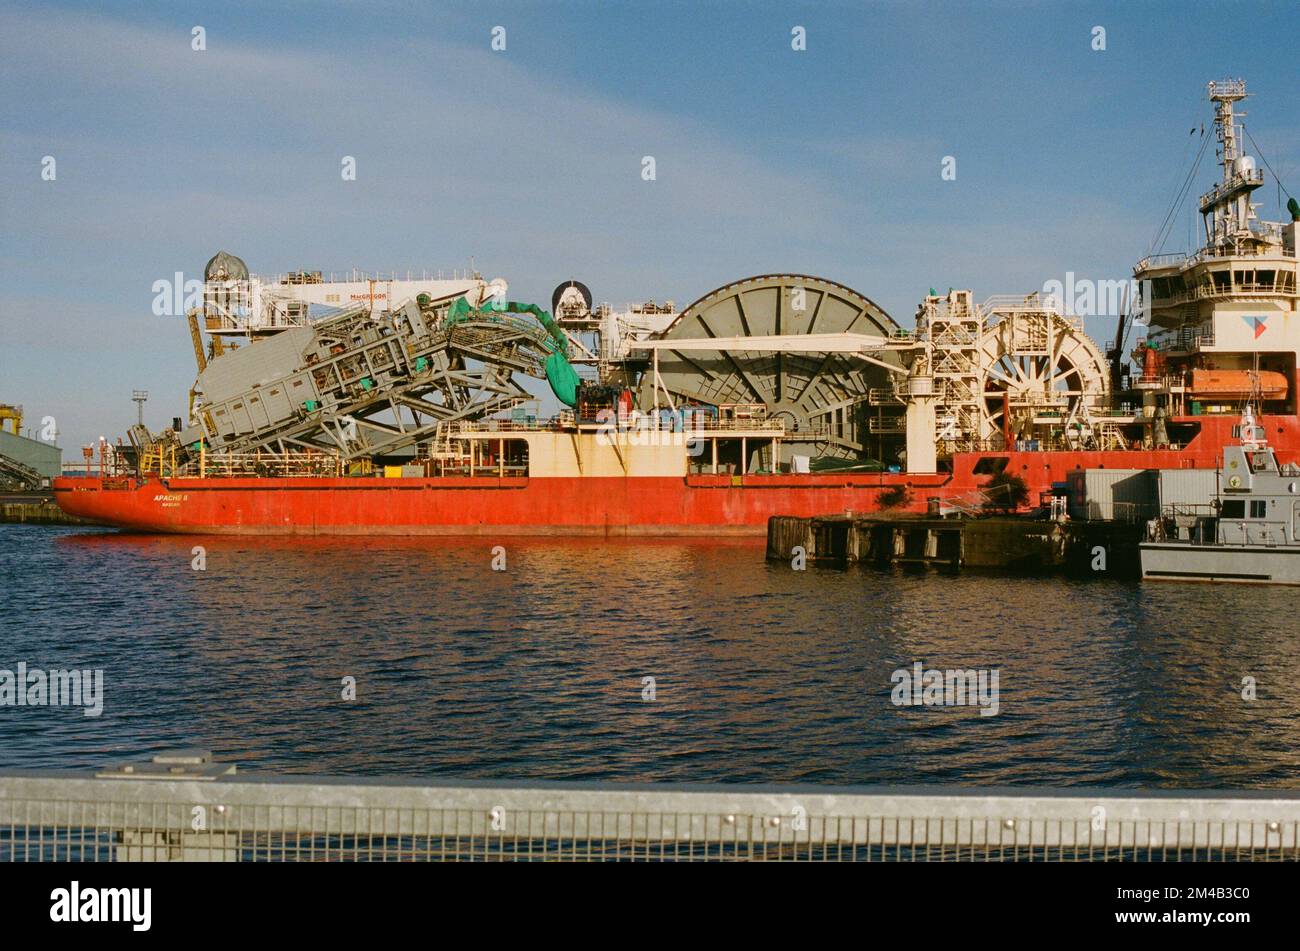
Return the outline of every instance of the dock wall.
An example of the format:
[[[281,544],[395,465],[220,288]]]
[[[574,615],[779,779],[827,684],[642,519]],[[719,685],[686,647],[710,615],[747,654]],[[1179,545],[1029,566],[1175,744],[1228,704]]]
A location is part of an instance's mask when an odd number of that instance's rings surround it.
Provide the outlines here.
[[[91,520],[67,514],[51,500],[38,500],[36,501],[10,502],[0,503],[0,523],[22,523],[68,525],[92,525],[99,524]]]
[[[1137,550],[1142,527],[1128,523],[1070,522],[1015,517],[963,519],[869,516],[834,516],[807,518],[776,516],[769,520],[767,554],[770,561],[793,560],[796,548],[802,548],[807,562],[836,567],[857,563],[883,567],[906,566],[953,570],[1001,570],[1026,573],[1062,573],[1119,577],[1138,577]]]

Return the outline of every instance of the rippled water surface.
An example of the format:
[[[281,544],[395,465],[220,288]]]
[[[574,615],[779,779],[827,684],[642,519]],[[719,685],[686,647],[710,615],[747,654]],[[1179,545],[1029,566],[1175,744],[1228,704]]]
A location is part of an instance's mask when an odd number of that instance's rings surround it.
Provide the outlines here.
[[[869,569],[796,571],[765,563],[762,542],[406,539],[318,540],[160,537],[0,524],[0,668],[104,668],[106,707],[98,719],[71,708],[0,706],[0,766],[93,767],[177,746],[205,746],[246,768],[294,772],[603,780],[1219,787],[1300,786],[1300,632],[1296,590],[878,573]],[[933,667],[999,668],[1000,712],[982,717],[975,708],[905,708],[891,704],[891,672],[920,660]],[[506,546],[508,571],[491,571],[492,545]],[[207,570],[191,570],[191,547],[207,547]],[[341,700],[344,676],[357,678],[357,701]],[[1242,677],[1257,679],[1257,700],[1241,699]],[[643,677],[655,677],[656,700],[642,700]]]

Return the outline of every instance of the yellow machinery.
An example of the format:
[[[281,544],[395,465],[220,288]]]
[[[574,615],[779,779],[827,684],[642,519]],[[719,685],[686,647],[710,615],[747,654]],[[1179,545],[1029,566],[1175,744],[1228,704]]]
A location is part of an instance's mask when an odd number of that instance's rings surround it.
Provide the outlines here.
[[[200,375],[206,368],[207,362],[198,321],[198,310],[190,310],[187,316],[198,371]]]
[[[8,404],[0,404],[0,430],[4,430],[6,421],[12,422],[12,427],[11,432],[15,435],[21,435],[21,428],[23,417],[23,411],[22,407]]]
[[[161,477],[176,474],[177,465],[176,454],[176,445],[160,443],[145,449],[141,455],[140,470],[142,474],[150,474],[155,472]]]
[[[187,316],[198,373],[200,374],[206,369],[207,361],[203,346],[202,338],[198,322],[198,311],[190,310]],[[189,398],[187,420],[192,420],[196,391],[193,386],[189,392]]]
[[[191,309],[187,316],[198,373],[202,374],[206,368],[210,359],[216,359],[224,354],[224,344],[221,338],[216,336],[211,337],[209,351],[205,354],[198,318],[199,312]],[[193,410],[196,392],[192,387],[189,394],[189,417],[193,418]]]

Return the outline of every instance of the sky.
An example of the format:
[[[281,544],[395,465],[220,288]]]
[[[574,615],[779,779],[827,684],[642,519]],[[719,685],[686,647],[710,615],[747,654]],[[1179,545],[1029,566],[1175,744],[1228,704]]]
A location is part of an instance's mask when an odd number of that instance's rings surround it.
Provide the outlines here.
[[[681,306],[737,279],[768,272],[805,273],[836,280],[872,299],[906,327],[928,288],[973,287],[976,298],[1032,291],[1067,276],[1124,280],[1151,243],[1195,152],[1189,130],[1211,120],[1205,82],[1240,75],[1250,87],[1247,126],[1291,193],[1300,195],[1299,3],[785,2],[260,2],[0,3],[0,403],[23,404],[29,426],[53,416],[66,461],[101,434],[116,439],[136,419],[131,390],[147,389],[146,422],[156,430],[183,414],[196,368],[184,319],[153,315],[154,282],[180,272],[193,279],[219,248],[241,256],[255,273],[469,268],[509,281],[512,298],[549,304],[552,287],[575,277],[601,301],[674,300]],[[1194,210],[1184,207],[1163,250],[1187,250]],[[1262,218],[1280,219],[1273,179],[1257,194]],[[1213,154],[1201,166],[1192,197],[1214,183]],[[1088,329],[1103,347],[1116,321],[1097,317]],[[355,182],[340,175],[344,155],[356,158]],[[655,180],[642,178],[644,156],[655,157]],[[806,50],[792,49],[794,27],[804,27]],[[505,50],[492,50],[493,28],[504,27]],[[55,180],[42,178],[45,156],[55,158]],[[206,49],[193,50],[193,29],[202,26]],[[955,158],[955,178],[941,176],[944,157]]]

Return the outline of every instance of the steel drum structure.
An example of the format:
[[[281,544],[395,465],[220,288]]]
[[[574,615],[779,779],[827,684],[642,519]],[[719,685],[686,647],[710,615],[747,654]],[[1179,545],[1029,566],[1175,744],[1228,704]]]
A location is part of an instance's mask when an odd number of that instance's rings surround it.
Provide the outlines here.
[[[1050,308],[1038,306],[1031,297],[1031,304],[1000,308],[996,303],[983,308],[995,321],[984,330],[979,346],[983,375],[981,437],[987,442],[1009,433],[1032,432],[1028,427],[1050,415],[1081,425],[1090,419],[1092,410],[1100,407],[1108,388],[1108,370],[1102,349],[1084,333],[1081,325]]]
[[[649,368],[641,377],[637,400],[643,408],[653,407],[656,389],[677,401],[719,406],[752,404],[764,407],[767,417],[785,422],[785,445],[794,453],[818,457],[857,458],[871,451],[868,429],[869,398],[874,391],[891,391],[890,373],[875,361],[866,361],[849,352],[775,352],[766,347],[761,350],[659,350],[657,382]],[[839,283],[810,275],[773,274],[751,277],[719,287],[688,306],[657,339],[665,341],[739,337],[788,338],[793,349],[800,346],[799,337],[816,334],[860,334],[883,338],[895,338],[900,330],[894,320],[870,299]],[[895,352],[881,355],[901,367],[901,357]]]
[[[1105,404],[1110,379],[1103,352],[1084,332],[1080,320],[1062,314],[1054,300],[1038,294],[992,297],[977,306],[969,290],[927,296],[917,312],[917,340],[924,345],[934,382],[936,438],[941,455],[964,451],[1002,450],[1019,438],[1052,426],[1079,442],[1090,441],[1096,449],[1107,437],[1091,413]]]

